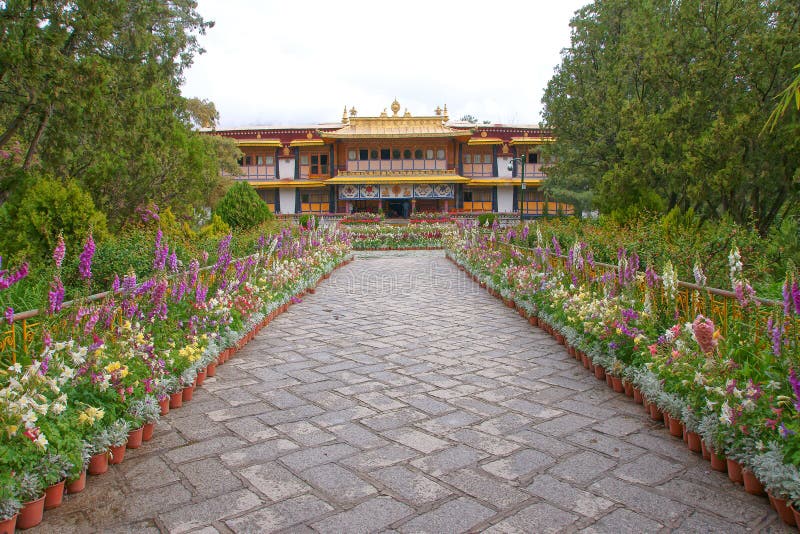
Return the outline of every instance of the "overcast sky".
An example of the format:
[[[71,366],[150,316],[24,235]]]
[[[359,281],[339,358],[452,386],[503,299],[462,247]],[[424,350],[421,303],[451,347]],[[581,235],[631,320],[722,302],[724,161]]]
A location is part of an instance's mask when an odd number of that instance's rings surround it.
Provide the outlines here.
[[[206,52],[198,57],[185,75],[184,96],[211,99],[221,114],[220,127],[302,124],[340,121],[343,107],[355,106],[360,116],[376,116],[396,98],[413,115],[431,115],[437,105],[447,105],[451,120],[469,114],[494,123],[536,124],[541,120],[541,97],[554,68],[560,63],[560,51],[569,45],[571,17],[587,0],[507,0],[498,2],[411,0],[388,2],[371,1],[199,0],[199,13],[216,24],[200,41]]]

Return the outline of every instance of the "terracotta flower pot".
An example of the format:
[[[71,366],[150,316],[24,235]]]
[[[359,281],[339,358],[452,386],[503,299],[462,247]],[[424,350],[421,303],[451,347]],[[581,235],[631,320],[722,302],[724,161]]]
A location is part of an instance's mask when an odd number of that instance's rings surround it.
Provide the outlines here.
[[[711,465],[712,470],[723,472],[727,472],[727,463],[725,459],[718,456],[713,449],[709,449]]]
[[[206,378],[206,369],[201,369],[203,370],[199,370],[196,379],[196,386],[202,386]]]
[[[31,528],[41,523],[43,517],[45,496],[43,494],[41,498],[24,503],[23,507],[19,510],[16,526],[17,529],[26,529]]]
[[[799,511],[792,505],[788,506],[792,513],[796,525],[800,524],[800,511]]]
[[[704,440],[701,439],[701,447],[702,457],[706,460],[710,461],[711,457],[711,455],[710,451],[704,441]]]
[[[727,464],[727,468],[729,479],[733,482],[737,484],[743,484],[743,477],[741,464],[737,461],[729,458],[726,459]]]
[[[194,387],[195,386],[190,385],[185,387],[184,387],[182,391],[182,402],[186,402],[191,401],[193,397]]]
[[[620,377],[612,376],[612,387],[615,392],[619,393],[623,393],[624,391],[624,386],[621,378]]]
[[[791,508],[789,506],[786,499],[776,497],[770,493],[768,494],[770,502],[784,523],[791,526],[796,526],[798,523]]]
[[[79,478],[66,484],[66,489],[67,493],[71,494],[78,493],[84,490],[86,485],[87,474],[85,469],[80,475]]]
[[[623,381],[623,384],[625,395],[632,398],[634,395],[634,388],[632,383],[626,380],[627,381]]]
[[[143,439],[143,426],[129,432],[128,441],[126,447],[131,449],[135,449],[140,447],[142,443]]]
[[[757,476],[751,471],[747,469],[742,470],[743,479],[743,483],[745,491],[750,494],[759,496],[764,494],[763,486]]]
[[[612,376],[608,373],[606,373],[605,376],[606,385],[610,388],[612,387]]]
[[[599,380],[604,380],[605,378],[605,369],[600,365],[594,365],[594,376]]]
[[[160,410],[161,408],[160,414],[161,416],[165,416],[169,411],[170,406],[169,405],[169,397],[165,397],[164,399],[160,399],[159,402]]]
[[[687,446],[691,452],[702,452],[702,444],[700,436],[695,432],[687,432]]]
[[[633,390],[633,398],[635,403],[639,404],[643,404],[644,400],[642,395],[639,389],[634,387]]]
[[[111,458],[109,459],[109,463],[115,465],[122,463],[124,459],[126,448],[125,444],[120,446],[112,446],[110,450],[111,454]]]
[[[591,362],[587,354],[583,353],[581,358],[584,368],[589,369],[591,368]]]
[[[16,513],[15,515],[8,519],[4,520],[0,520],[0,534],[13,534],[16,528],[16,524],[18,516]]]
[[[174,409],[182,407],[182,392],[180,391],[175,393],[170,394],[169,405],[170,409]]]
[[[214,377],[216,374],[217,363],[213,362],[209,363],[206,369],[206,373],[207,377]]]
[[[44,509],[49,510],[60,506],[62,503],[64,492],[65,480],[61,480],[61,481],[46,488],[45,493]]]
[[[153,436],[155,425],[155,423],[145,423],[142,428],[143,432],[142,433],[142,441],[150,441]]]
[[[658,407],[655,403],[650,403],[649,408],[650,416],[652,420],[657,421],[663,421],[663,413]]]
[[[669,431],[672,436],[682,438],[683,434],[683,423],[678,419],[670,417],[669,426]]]
[[[563,345],[567,344],[566,343],[565,337],[562,334],[558,333],[556,333],[555,336],[556,339],[559,344]]]
[[[538,326],[538,319],[536,316],[532,315],[528,318],[528,320],[530,325],[536,327]]]
[[[104,452],[95,455],[91,457],[88,467],[88,473],[91,475],[99,475],[105,473],[108,469],[108,452]]]

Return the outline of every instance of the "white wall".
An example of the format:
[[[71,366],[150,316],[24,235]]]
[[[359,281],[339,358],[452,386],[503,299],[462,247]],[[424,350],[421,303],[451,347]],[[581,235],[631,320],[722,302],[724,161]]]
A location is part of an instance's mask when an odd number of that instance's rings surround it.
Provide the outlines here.
[[[508,178],[512,177],[512,171],[508,170],[508,163],[513,159],[509,156],[498,156],[497,161],[498,173],[498,177],[504,178]]]
[[[279,188],[280,210],[281,214],[291,214],[295,213],[296,207],[296,188]]]
[[[278,158],[279,171],[280,179],[295,179],[294,172],[295,174],[295,158],[288,159],[284,158]]]
[[[508,213],[513,212],[514,207],[513,196],[513,186],[498,186],[497,191],[497,205],[499,213]]]

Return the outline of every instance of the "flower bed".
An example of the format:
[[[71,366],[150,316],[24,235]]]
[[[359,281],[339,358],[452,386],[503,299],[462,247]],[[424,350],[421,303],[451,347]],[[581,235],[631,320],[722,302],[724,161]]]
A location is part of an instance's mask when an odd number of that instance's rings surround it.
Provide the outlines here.
[[[558,241],[544,242],[540,234],[532,238],[536,246],[528,249],[510,244],[516,231],[489,232],[466,225],[448,243],[448,256],[488,289],[535,323],[552,333],[581,363],[620,392],[627,393],[646,405],[652,419],[664,420],[674,435],[685,438],[688,447],[698,452],[706,451],[714,469],[726,470],[734,482],[747,484],[746,490],[758,494],[763,486],[778,510],[784,498],[800,510],[800,376],[800,293],[795,276],[785,280],[782,303],[758,300],[742,272],[738,250],[732,250],[729,259],[733,291],[706,289],[701,265],[695,266],[695,284],[679,283],[673,267],[668,261],[658,274],[652,266],[640,272],[637,254],[619,250],[617,266],[596,264],[590,247],[578,242],[565,252]]]
[[[354,250],[360,250],[433,249],[442,248],[445,238],[455,231],[452,224],[425,224],[411,226],[373,225],[351,226],[347,231]]]
[[[345,217],[339,222],[342,224],[349,225],[376,224],[382,222],[385,218],[383,213],[356,212]]]
[[[258,250],[248,258],[234,259],[229,255],[230,235],[219,244],[216,262],[201,268],[202,258],[192,261],[188,269],[180,271],[167,244],[157,235],[154,262],[156,276],[138,281],[133,273],[116,282],[111,292],[94,299],[82,299],[64,309],[58,282],[65,251],[60,243],[54,255],[56,265],[48,313],[28,321],[23,325],[29,349],[23,353],[12,352],[5,344],[0,379],[0,520],[15,518],[22,506],[18,527],[30,527],[42,519],[40,507],[57,506],[57,502],[40,501],[48,487],[55,486],[53,499],[62,495],[65,481],[69,492],[81,491],[88,474],[102,474],[110,464],[122,462],[126,448],[134,448],[151,437],[154,425],[160,416],[192,399],[193,391],[210,375],[270,321],[349,257],[349,239],[335,229],[323,232],[310,231],[297,236],[285,229],[280,235],[262,239]],[[93,248],[90,238],[81,254],[81,276],[90,279]],[[20,316],[12,327],[19,331]],[[33,520],[26,514],[33,508]]]
[[[430,212],[417,212],[412,214],[409,219],[409,224],[426,224],[447,223],[452,222],[452,218],[448,213]]]

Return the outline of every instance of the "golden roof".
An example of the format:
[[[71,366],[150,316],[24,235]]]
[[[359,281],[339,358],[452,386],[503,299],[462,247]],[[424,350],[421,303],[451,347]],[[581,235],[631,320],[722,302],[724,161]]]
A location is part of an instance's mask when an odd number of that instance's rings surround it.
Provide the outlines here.
[[[243,139],[241,140],[237,140],[236,142],[238,146],[251,147],[273,147],[280,148],[282,145],[280,139]]]
[[[503,144],[503,140],[499,138],[494,138],[485,137],[481,138],[472,138],[468,140],[468,146],[496,145],[500,145]]]
[[[326,185],[324,181],[311,180],[280,179],[282,180],[258,181],[248,181],[249,184],[255,188],[260,189],[267,189],[287,187],[298,188],[302,188],[323,187]]]
[[[485,186],[518,186],[521,184],[521,180],[520,176],[515,178],[508,178],[470,179],[467,185],[468,187]],[[527,185],[537,186],[543,184],[541,179],[526,178],[525,183]]]
[[[513,137],[511,140],[510,145],[536,145],[553,142],[556,139],[552,136],[533,136],[529,137]]]
[[[317,146],[323,146],[325,143],[323,139],[294,139],[289,144],[290,147],[296,147]]]
[[[349,139],[388,138],[409,138],[416,137],[439,138],[467,138],[471,136],[471,132],[467,130],[455,130],[444,125],[441,117],[384,116],[386,117],[350,117],[348,124],[342,128],[334,131],[319,133],[323,139]]]

